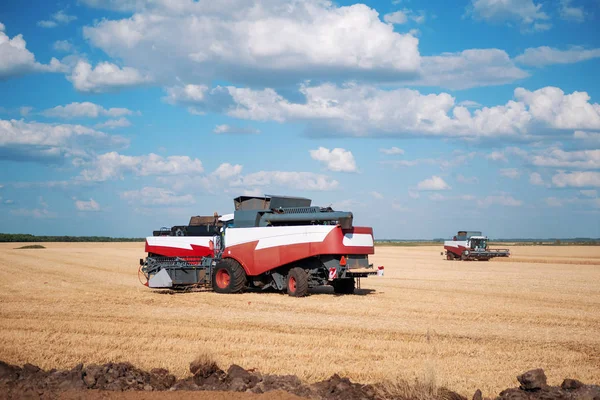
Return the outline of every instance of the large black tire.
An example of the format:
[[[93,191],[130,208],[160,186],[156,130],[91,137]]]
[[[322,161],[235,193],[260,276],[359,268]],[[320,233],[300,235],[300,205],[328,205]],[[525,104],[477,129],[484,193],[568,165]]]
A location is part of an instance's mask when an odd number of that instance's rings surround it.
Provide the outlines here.
[[[355,289],[355,279],[353,278],[345,278],[343,279],[337,279],[333,280],[332,285],[334,289],[334,292],[338,294],[353,294]]]
[[[246,287],[247,281],[247,277],[245,272],[241,265],[236,261],[232,259],[225,259],[219,262],[218,262],[213,271],[212,278],[212,287],[215,292],[220,293],[239,293]]]
[[[302,297],[307,295],[308,291],[308,274],[306,270],[302,268],[298,267],[294,267],[288,272],[286,280],[287,286],[287,292],[290,296],[297,297]]]

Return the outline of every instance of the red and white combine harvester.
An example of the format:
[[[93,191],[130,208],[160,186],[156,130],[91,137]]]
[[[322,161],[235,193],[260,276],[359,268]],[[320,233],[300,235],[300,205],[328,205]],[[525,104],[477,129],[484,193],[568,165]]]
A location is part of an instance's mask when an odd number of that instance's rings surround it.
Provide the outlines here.
[[[447,260],[467,260],[488,261],[492,258],[499,257],[508,257],[511,252],[507,249],[489,249],[487,236],[483,236],[481,231],[459,231],[457,235],[452,240],[444,242],[444,248],[446,252],[446,256]]]
[[[377,273],[369,263],[368,255],[374,254],[373,228],[353,226],[353,213],[313,206],[310,199],[295,197],[273,196],[258,197],[252,196],[242,196],[234,199],[235,210],[233,214],[207,217],[192,217],[189,225],[161,229],[146,239],[147,258],[140,260],[140,272],[146,279],[145,285],[152,288],[210,287],[218,293],[238,293],[248,288],[284,290],[290,295],[298,297],[306,295],[309,288],[324,285],[332,285],[335,293],[352,294],[360,278]]]

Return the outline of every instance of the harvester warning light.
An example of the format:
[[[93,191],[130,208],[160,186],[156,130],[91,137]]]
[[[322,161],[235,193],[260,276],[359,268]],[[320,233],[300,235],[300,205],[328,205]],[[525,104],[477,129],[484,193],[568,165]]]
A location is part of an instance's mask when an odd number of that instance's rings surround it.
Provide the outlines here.
[[[346,264],[346,259],[343,255],[340,260],[340,264],[341,266],[345,266]]]

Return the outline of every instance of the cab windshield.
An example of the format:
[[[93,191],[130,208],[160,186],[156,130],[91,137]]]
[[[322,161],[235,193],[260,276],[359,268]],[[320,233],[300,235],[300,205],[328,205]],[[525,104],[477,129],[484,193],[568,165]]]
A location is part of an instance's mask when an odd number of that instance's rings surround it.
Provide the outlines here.
[[[485,250],[487,246],[487,243],[485,239],[472,239],[471,244],[471,248],[474,250]]]

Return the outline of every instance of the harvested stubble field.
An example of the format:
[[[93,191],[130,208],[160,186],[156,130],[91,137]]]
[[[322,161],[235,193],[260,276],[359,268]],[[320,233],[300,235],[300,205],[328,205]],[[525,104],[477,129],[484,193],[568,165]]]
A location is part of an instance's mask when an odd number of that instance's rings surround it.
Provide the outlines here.
[[[247,293],[239,295],[220,295],[210,292],[170,294],[151,290],[139,284],[137,275],[138,259],[144,256],[142,243],[44,243],[45,249],[14,249],[22,244],[0,243],[0,359],[13,364],[33,363],[45,368],[69,368],[80,362],[128,361],[142,368],[163,367],[182,377],[187,376],[189,363],[197,354],[209,352],[221,366],[234,363],[266,373],[295,374],[308,381],[324,379],[335,373],[365,383],[400,378],[415,378],[469,395],[479,388],[488,396],[515,385],[514,376],[530,368],[544,368],[551,384],[559,384],[565,376],[595,383],[600,382],[600,247],[512,247],[513,258],[488,262],[445,261],[440,254],[442,247],[377,247],[373,263],[385,266],[385,276],[364,279],[358,296],[334,296],[329,288],[316,291],[309,297],[300,299],[272,293]]]

